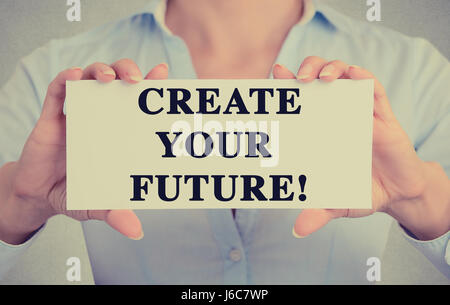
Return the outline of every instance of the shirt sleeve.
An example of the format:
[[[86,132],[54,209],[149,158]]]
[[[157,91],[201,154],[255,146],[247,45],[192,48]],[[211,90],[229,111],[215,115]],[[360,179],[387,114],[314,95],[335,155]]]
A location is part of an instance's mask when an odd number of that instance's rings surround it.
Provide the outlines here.
[[[423,241],[419,240],[410,232],[405,228],[399,225],[402,230],[404,237],[416,248],[426,257],[430,260],[437,269],[443,273],[446,277],[450,279],[450,231],[443,235],[433,240],[429,241]]]
[[[40,234],[44,230],[45,224],[43,226],[33,233],[31,237],[25,242],[19,245],[12,245],[0,240],[0,282],[4,278],[7,273],[17,262],[26,250],[32,245],[34,241]]]
[[[0,167],[7,162],[18,160],[26,140],[31,132],[39,117],[47,88],[51,80],[51,70],[52,61],[55,57],[51,55],[51,47],[52,43],[38,49],[28,56],[24,58],[18,63],[14,72],[11,77],[0,90]],[[10,245],[0,240],[0,279],[3,278],[7,271],[15,264],[22,254],[33,242],[38,234],[35,234],[22,245]],[[42,231],[43,227],[36,232],[38,233]]]
[[[448,177],[450,177],[450,89],[450,64],[447,58],[442,55],[427,41],[419,38],[414,40],[414,45],[415,55],[412,63],[414,73],[413,78],[412,89],[415,99],[414,103],[415,111],[415,139],[414,143],[417,153],[422,160],[437,162],[443,167]],[[403,229],[404,235],[407,240],[418,249],[445,275],[450,279],[450,248],[449,243],[450,231],[435,240],[427,241],[420,241]],[[448,201],[450,198],[442,198],[442,201]],[[444,204],[438,202],[435,204]]]
[[[417,153],[422,160],[438,162],[444,169],[447,175],[450,176],[450,147],[449,143],[450,135],[450,62],[442,55],[428,42],[422,39],[415,39],[415,54],[414,59],[411,63],[414,67],[414,73],[412,81],[412,90],[414,94],[414,99],[415,117],[414,115],[415,126],[414,134],[415,136],[414,143]]]
[[[14,72],[11,77],[0,90],[0,166],[7,162],[16,161],[20,156],[23,147],[28,137],[35,125],[40,115],[42,106],[48,86],[52,80],[51,73],[52,60],[55,61],[54,57],[51,53],[53,42],[36,50],[31,54],[19,61]]]

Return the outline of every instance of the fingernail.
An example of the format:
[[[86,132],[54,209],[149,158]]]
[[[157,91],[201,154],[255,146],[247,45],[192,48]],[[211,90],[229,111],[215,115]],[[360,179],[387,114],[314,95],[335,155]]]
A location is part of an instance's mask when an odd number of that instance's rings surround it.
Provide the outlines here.
[[[169,69],[169,65],[167,63],[163,62],[164,63],[159,64],[164,66],[168,69]]]
[[[135,241],[143,239],[144,235],[143,231],[141,231],[141,234],[137,237],[136,238],[130,237],[129,238],[133,240],[137,240]]]
[[[334,71],[335,71],[335,67],[334,66],[330,64],[330,65],[325,66],[322,70],[319,76],[319,78],[331,76]]]
[[[284,66],[280,64],[277,63],[273,65],[272,70],[272,71],[276,68],[283,68]]]
[[[354,65],[350,65],[349,68],[353,68],[357,69],[361,67],[360,66]]]
[[[297,80],[302,80],[307,79],[311,77],[311,72],[313,71],[313,67],[309,64],[307,64],[303,66],[298,73],[297,78]]]
[[[130,80],[131,80],[135,82],[140,82],[142,80],[142,76],[140,75],[131,75],[129,76]]]
[[[71,67],[70,70],[82,70],[82,68],[81,67],[73,66],[75,67]]]
[[[113,76],[115,77],[116,75],[113,69],[108,67],[108,68],[101,69],[103,70],[101,71],[104,75]]]
[[[301,236],[296,233],[295,228],[293,228],[292,231],[292,233],[294,237],[300,239],[305,237],[303,236]]]

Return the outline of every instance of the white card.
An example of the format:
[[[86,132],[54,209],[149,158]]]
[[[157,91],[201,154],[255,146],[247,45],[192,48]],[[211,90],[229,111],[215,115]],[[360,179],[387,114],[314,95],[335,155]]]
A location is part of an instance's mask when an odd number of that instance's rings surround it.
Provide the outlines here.
[[[102,209],[236,208],[371,208],[372,176],[373,80],[337,80],[331,83],[317,82],[302,84],[295,80],[267,80],[148,80],[132,85],[120,81],[104,84],[94,81],[67,82],[66,112],[67,116],[67,208],[71,210]]]

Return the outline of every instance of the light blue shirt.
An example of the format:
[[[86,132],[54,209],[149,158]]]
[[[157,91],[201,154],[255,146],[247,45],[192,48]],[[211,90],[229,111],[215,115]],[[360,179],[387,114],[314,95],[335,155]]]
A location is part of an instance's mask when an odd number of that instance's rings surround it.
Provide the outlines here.
[[[137,212],[143,224],[145,236],[141,241],[129,240],[102,223],[94,221],[82,223],[95,280],[98,284],[263,284],[366,283],[367,261],[370,257],[383,257],[391,220],[389,216],[380,213],[360,219],[341,219],[333,221],[309,237],[300,240],[293,237],[291,229],[300,210],[238,210],[234,220],[229,210],[154,210]],[[296,72],[299,65],[308,55],[317,55],[329,60],[338,59],[348,63],[361,66],[373,72],[385,87],[396,116],[416,147],[418,155],[424,160],[439,162],[450,176],[450,66],[448,61],[425,40],[406,37],[396,32],[353,20],[317,2],[310,17],[293,27],[275,61]],[[167,62],[170,67],[169,78],[196,78],[189,52],[184,42],[165,27],[158,2],[152,0],[146,9],[125,19],[102,26],[83,34],[68,39],[54,40],[22,60],[13,76],[0,92],[0,164],[18,159],[23,145],[39,117],[48,85],[57,73],[72,66],[85,67],[94,62],[112,63],[121,58],[129,58],[135,61],[144,73],[161,62]],[[449,277],[449,232],[433,241],[420,242],[405,234],[406,238],[426,255],[442,273]],[[0,243],[0,278],[34,240],[33,238],[23,245],[15,246]]]

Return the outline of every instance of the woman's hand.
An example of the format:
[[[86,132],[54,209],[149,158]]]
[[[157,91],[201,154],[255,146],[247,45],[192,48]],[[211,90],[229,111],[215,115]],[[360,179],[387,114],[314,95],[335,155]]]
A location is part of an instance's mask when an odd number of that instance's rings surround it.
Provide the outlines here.
[[[0,170],[0,183],[3,187],[0,191],[0,239],[13,244],[22,243],[30,234],[41,226],[50,217],[57,214],[64,214],[77,220],[88,220],[92,219],[104,221],[119,232],[132,239],[140,239],[143,235],[141,224],[134,212],[127,210],[66,211],[66,119],[63,109],[65,99],[66,81],[89,80],[97,80],[103,83],[107,83],[119,78],[128,83],[136,83],[143,79],[141,72],[133,61],[123,58],[110,66],[100,63],[95,63],[87,67],[84,71],[80,68],[71,68],[60,73],[49,85],[40,118],[24,146],[20,159],[16,162],[6,164]],[[168,75],[168,68],[166,64],[160,64],[153,68],[144,79],[165,79]]]
[[[335,61],[328,62],[319,57],[313,56],[306,58],[295,75],[286,68],[280,65],[275,65],[273,71],[274,78],[281,79],[291,79],[295,78],[306,83],[318,79],[328,83],[338,79],[374,79],[374,110],[372,170],[372,210],[338,209],[317,209],[305,210],[298,216],[293,230],[294,236],[301,237],[309,235],[320,228],[333,219],[341,217],[361,217],[370,215],[376,212],[385,212],[392,216],[400,223],[420,239],[427,240],[433,239],[447,232],[450,228],[450,181],[439,164],[422,161],[416,154],[414,147],[392,112],[385,90],[378,80],[369,72],[357,66],[348,66],[345,62]]]

